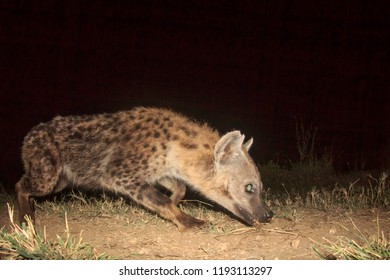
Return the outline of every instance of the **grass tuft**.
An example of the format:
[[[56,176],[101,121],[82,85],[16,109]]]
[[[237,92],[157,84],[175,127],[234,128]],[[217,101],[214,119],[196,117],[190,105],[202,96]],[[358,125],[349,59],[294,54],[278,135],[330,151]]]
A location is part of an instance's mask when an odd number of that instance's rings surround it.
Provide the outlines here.
[[[47,260],[87,260],[94,260],[109,259],[109,257],[105,255],[97,254],[93,247],[87,244],[82,242],[81,232],[78,239],[70,235],[69,227],[66,215],[65,216],[66,237],[65,239],[57,235],[57,240],[53,242],[47,240],[45,227],[43,234],[36,231],[36,230],[31,220],[26,216],[27,224],[23,223],[21,227],[14,222],[14,209],[8,204],[7,204],[9,216],[11,224],[11,231],[7,233],[3,227],[0,231],[0,259],[27,259],[34,260],[38,259]]]
[[[356,232],[352,233],[357,239],[351,239],[344,236],[339,236],[336,242],[323,238],[327,242],[323,244],[313,241],[316,243],[325,251],[320,253],[320,250],[314,247],[311,247],[321,259],[334,259],[357,260],[390,260],[390,244],[385,236],[384,232],[379,229],[379,220],[377,217],[377,234],[370,236],[368,236],[361,231],[351,219],[350,219]],[[349,231],[344,225],[343,228]]]

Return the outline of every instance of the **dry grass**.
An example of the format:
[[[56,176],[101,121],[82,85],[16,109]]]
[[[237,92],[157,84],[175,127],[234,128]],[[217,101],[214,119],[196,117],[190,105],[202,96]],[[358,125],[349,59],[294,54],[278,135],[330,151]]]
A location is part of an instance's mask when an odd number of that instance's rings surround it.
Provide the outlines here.
[[[103,255],[97,255],[93,248],[86,244],[82,243],[81,233],[78,238],[70,236],[67,221],[67,215],[77,218],[92,219],[96,217],[107,217],[121,220],[128,226],[142,226],[163,224],[169,222],[119,196],[114,196],[103,193],[92,195],[75,191],[63,193],[48,200],[41,200],[36,203],[38,215],[56,215],[63,218],[65,222],[65,238],[58,237],[55,241],[47,240],[45,232],[41,233],[36,232],[30,222],[21,228],[13,221],[13,210],[9,208],[11,227],[9,234],[2,228],[0,239],[0,258],[23,259],[94,259],[107,258]],[[306,191],[296,192],[300,184],[307,186],[311,176],[315,176],[318,167],[313,166],[307,167],[300,163],[298,167],[286,171],[275,165],[271,166],[271,171],[278,176],[274,182],[280,182],[283,191],[277,195],[268,190],[265,195],[266,202],[271,205],[277,217],[287,218],[295,223],[300,223],[303,218],[296,209],[304,207],[318,209],[328,212],[341,208],[351,211],[358,209],[370,208],[388,209],[390,205],[390,187],[387,173],[383,172],[379,177],[368,175],[366,181],[359,178],[348,181],[342,178],[331,189],[327,185],[329,177],[323,182],[320,175],[315,179],[316,185]],[[357,232],[356,240],[340,237],[335,243],[325,239],[323,244],[318,244],[326,253],[320,253],[319,249],[315,249],[319,256],[323,258],[333,257],[351,259],[389,259],[389,244],[383,232],[378,231],[376,236],[367,236],[352,223],[353,230]],[[180,203],[179,207],[187,214],[209,222],[199,231],[217,235],[234,235],[246,233],[257,229],[244,226],[238,223],[223,212],[219,211],[209,204],[203,202],[186,200]],[[12,197],[4,193],[0,195],[0,199],[2,203],[13,201]],[[331,174],[327,171],[321,170],[322,174]],[[295,188],[291,188],[291,182],[295,184]],[[263,171],[263,178],[268,177]],[[298,179],[289,181],[293,177]]]
[[[13,216],[14,216],[14,210],[7,204],[11,227],[10,231],[8,233],[3,227],[0,231],[0,259],[23,259],[66,260],[72,259],[79,260],[86,259],[91,260],[107,259],[108,257],[97,253],[90,245],[83,243],[81,235],[77,238],[71,236],[66,215],[65,216],[65,228],[66,238],[64,239],[57,235],[57,240],[52,242],[47,239],[46,230],[42,233],[37,232],[31,220],[27,217],[27,224],[23,223],[21,227],[15,223]]]
[[[358,260],[390,260],[390,244],[383,231],[380,230],[379,222],[379,218],[377,218],[377,233],[370,236],[362,232],[362,230],[358,228],[352,219],[350,219],[353,226],[353,232],[344,226],[342,226],[346,231],[352,232],[356,239],[352,239],[341,236],[334,242],[324,238],[325,243],[322,244],[314,241],[320,249],[313,247],[313,249],[321,259],[335,259]],[[319,252],[322,248],[323,252]]]
[[[268,196],[275,198],[270,200],[270,203],[278,207],[292,208],[303,207],[308,207],[317,209],[326,210],[336,207],[342,207],[353,210],[359,208],[386,208],[390,207],[390,185],[387,172],[383,172],[376,178],[369,174],[365,183],[361,178],[355,179],[351,182],[344,182],[346,178],[341,178],[332,186],[327,185],[329,178],[322,185],[320,181],[306,191],[300,191],[284,182],[289,182],[289,178],[298,176],[288,174],[282,179],[278,178],[278,182],[273,181],[273,184],[281,186],[279,194],[272,193]],[[310,184],[301,183],[306,186]]]
[[[137,205],[121,196],[114,196],[103,193],[89,195],[85,193],[76,191],[63,194],[53,200],[44,200],[36,204],[38,215],[57,215],[63,218],[67,214],[75,218],[79,217],[82,218],[108,217],[111,219],[116,219],[123,220],[127,226],[147,226],[149,223],[154,225],[168,223],[170,222],[165,220],[156,214],[146,210],[142,207]],[[179,205],[180,209],[184,212],[199,219],[207,221],[206,227],[199,229],[209,233],[225,235],[237,229],[237,223],[223,212],[218,211],[210,204],[196,200],[184,200]]]

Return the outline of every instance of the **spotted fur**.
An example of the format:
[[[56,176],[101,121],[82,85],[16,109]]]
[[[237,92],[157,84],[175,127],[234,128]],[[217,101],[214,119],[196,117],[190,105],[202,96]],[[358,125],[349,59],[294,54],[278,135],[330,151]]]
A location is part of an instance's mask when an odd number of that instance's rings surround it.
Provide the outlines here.
[[[243,143],[244,137],[239,131],[230,132],[222,136],[207,125],[198,123],[169,110],[164,109],[139,107],[132,110],[109,114],[57,117],[46,123],[42,123],[33,128],[24,139],[22,154],[25,173],[16,186],[21,222],[27,214],[34,219],[34,197],[39,197],[58,192],[71,185],[81,188],[104,189],[125,195],[147,208],[176,224],[180,230],[200,226],[203,222],[182,212],[177,205],[184,196],[187,188],[191,188],[213,201],[223,206],[245,222],[251,225],[271,220],[272,214],[261,199],[262,185],[259,173],[248,152],[253,140]],[[167,189],[172,194],[169,196],[159,190],[158,185]],[[245,187],[252,184],[254,191],[248,194]]]

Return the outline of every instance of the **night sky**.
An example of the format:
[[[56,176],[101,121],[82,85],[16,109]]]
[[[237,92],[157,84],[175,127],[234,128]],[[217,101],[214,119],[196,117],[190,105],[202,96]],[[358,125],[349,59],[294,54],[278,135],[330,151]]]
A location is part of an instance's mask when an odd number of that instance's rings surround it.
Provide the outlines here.
[[[11,1],[0,1],[0,183],[11,188],[22,174],[20,151],[23,139],[31,127],[59,115],[101,113],[129,109],[137,105],[167,107],[201,121],[205,121],[223,133],[237,128],[255,140],[251,153],[258,164],[272,160],[298,159],[295,136],[295,119],[302,120],[304,124],[318,127],[317,154],[331,147],[336,155],[336,165],[339,169],[388,167],[390,163],[389,81],[390,74],[390,4],[386,1],[238,1]]]

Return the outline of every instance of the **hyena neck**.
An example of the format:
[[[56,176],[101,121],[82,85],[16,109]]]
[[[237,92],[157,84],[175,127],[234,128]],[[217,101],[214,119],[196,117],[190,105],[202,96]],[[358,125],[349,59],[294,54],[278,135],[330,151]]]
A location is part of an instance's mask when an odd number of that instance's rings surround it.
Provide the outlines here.
[[[201,151],[193,151],[195,152],[184,151],[181,149],[177,149],[177,156],[172,157],[176,159],[175,162],[175,167],[172,169],[176,171],[175,177],[183,181],[189,187],[193,190],[198,192],[207,197],[207,194],[214,182],[215,171],[214,168],[214,158],[212,149],[204,149]]]

